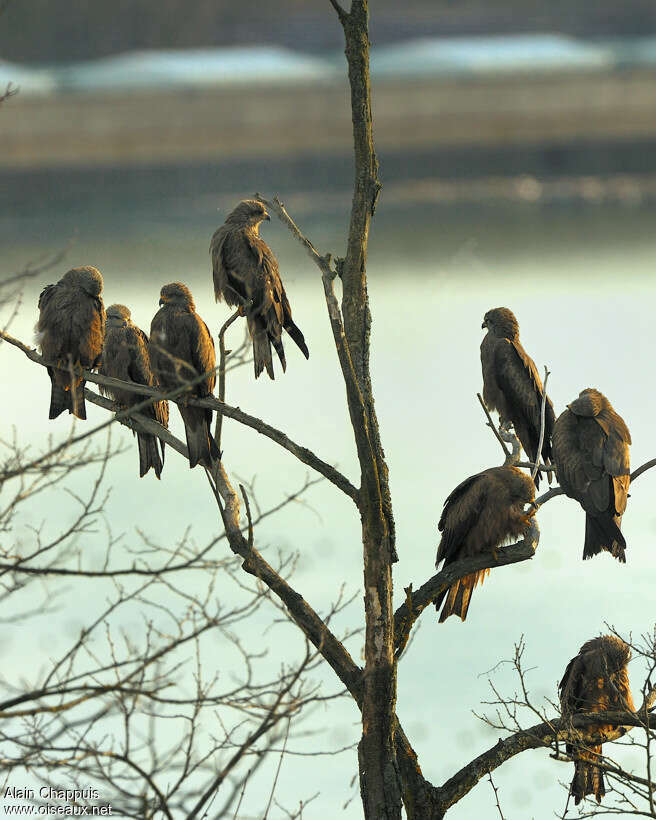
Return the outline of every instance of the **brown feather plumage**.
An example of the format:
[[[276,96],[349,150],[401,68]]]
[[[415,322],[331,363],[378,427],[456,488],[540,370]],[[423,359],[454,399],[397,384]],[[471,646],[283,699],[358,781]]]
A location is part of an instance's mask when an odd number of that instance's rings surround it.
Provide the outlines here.
[[[446,499],[438,527],[443,534],[437,551],[436,567],[444,560],[444,567],[459,560],[495,550],[510,538],[524,535],[530,524],[529,515],[524,510],[524,506],[534,501],[535,487],[531,477],[512,465],[491,468],[468,478],[456,487]],[[457,581],[434,601],[438,612],[446,596],[439,619],[441,623],[450,615],[455,614],[465,621],[472,593],[478,583],[482,583],[490,570],[481,570]]]
[[[107,324],[101,364],[99,372],[110,377],[153,387],[158,386],[152,370],[148,348],[148,336],[132,322],[129,309],[125,305],[115,304],[107,308]],[[140,477],[144,476],[152,467],[159,480],[164,462],[164,442],[152,434],[137,432],[140,469]],[[143,401],[144,397],[128,390],[101,386],[101,391],[125,408],[133,407]],[[157,401],[141,409],[142,414],[168,427],[169,407],[167,401]]]
[[[627,426],[604,395],[595,389],[586,388],[557,419],[553,433],[553,449],[559,483],[567,495],[580,503],[586,513],[586,525],[583,558],[587,559],[605,550],[624,563],[626,543],[620,529],[622,516],[626,508],[630,478],[630,465],[629,448],[631,437]]]
[[[46,286],[40,295],[38,305],[40,313],[35,329],[38,343],[45,359],[54,363],[48,370],[51,382],[51,398],[49,418],[56,418],[65,410],[81,419],[86,419],[86,408],[84,398],[85,382],[80,373],[80,368],[93,369],[98,365],[102,349],[105,330],[105,311],[101,295],[103,284],[102,274],[94,267],[85,266],[68,270],[57,283]]]
[[[181,283],[171,283],[161,288],[160,309],[151,322],[149,350],[153,371],[165,391],[175,389],[190,381],[196,382],[189,388],[189,394],[196,397],[204,397],[212,394],[216,383],[214,342],[205,322],[196,313],[192,295],[187,286]],[[211,468],[214,460],[219,458],[219,450],[211,433],[212,409],[178,405],[185,427],[190,467],[194,467],[198,463]],[[204,379],[197,379],[205,373]]]
[[[565,718],[581,713],[615,710],[635,711],[628,678],[627,665],[631,655],[630,647],[617,636],[607,635],[587,641],[568,665],[559,686],[562,713]],[[602,745],[586,745],[584,741],[577,743],[568,743],[565,750],[574,760],[575,772],[570,789],[577,805],[588,794],[593,794],[599,804],[605,793],[603,770],[597,765],[602,751]],[[598,725],[587,732],[591,736],[611,731],[613,725]]]
[[[483,381],[483,399],[488,409],[497,411],[502,422],[511,422],[524,450],[531,461],[537,462],[540,430],[543,384],[534,362],[524,349],[519,339],[519,326],[513,313],[507,308],[496,308],[487,312],[484,317],[483,325],[488,331],[480,346]],[[545,430],[541,453],[545,464],[549,465],[552,459],[551,438],[555,417],[551,400],[547,397],[545,409]],[[539,475],[534,481],[539,488]]]
[[[281,337],[283,327],[308,359],[309,352],[302,333],[293,321],[291,309],[279,272],[277,260],[269,247],[259,236],[259,224],[270,218],[263,205],[256,200],[243,200],[228,216],[224,224],[215,231],[210,242],[215,297],[218,302],[223,299],[232,307],[245,307],[248,329],[253,342],[254,370],[256,379],[265,368],[271,380],[274,376],[271,346],[275,349],[285,372],[286,360]]]

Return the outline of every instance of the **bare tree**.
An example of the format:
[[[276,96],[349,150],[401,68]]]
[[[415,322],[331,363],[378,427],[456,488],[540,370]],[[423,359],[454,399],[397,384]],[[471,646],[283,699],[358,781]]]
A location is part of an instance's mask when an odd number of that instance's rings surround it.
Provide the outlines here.
[[[539,545],[539,530],[535,521],[525,539],[497,553],[460,561],[433,575],[417,591],[408,585],[404,604],[393,611],[392,566],[396,559],[395,530],[388,472],[376,414],[370,368],[371,315],[367,290],[367,239],[381,186],[373,140],[370,81],[367,0],[353,0],[349,10],[330,0],[344,31],[354,130],[355,180],[349,229],[344,257],[320,252],[298,227],[278,197],[256,196],[281,219],[317,265],[344,387],[360,473],[356,482],[281,430],[225,401],[226,374],[234,361],[224,341],[234,316],[220,329],[219,398],[183,399],[184,387],[167,393],[84,371],[87,383],[132,390],[147,404],[163,398],[217,411],[217,440],[224,415],[270,439],[348,498],[361,522],[364,600],[364,666],[357,664],[330,623],[346,603],[338,595],[330,611],[322,615],[292,584],[289,562],[283,558],[273,565],[264,559],[257,535],[259,522],[281,506],[260,512],[245,485],[233,486],[226,457],[206,470],[208,497],[215,506],[222,533],[200,549],[183,538],[175,547],[152,545],[145,537],[123,565],[115,560],[116,544],[109,530],[102,570],[85,569],[74,539],[98,522],[102,509],[102,480],[111,464],[112,445],[93,451],[90,443],[115,422],[154,434],[186,458],[185,444],[136,408],[121,409],[89,388],[86,399],[114,413],[107,421],[33,456],[11,442],[0,475],[0,487],[16,486],[7,506],[6,522],[25,497],[66,479],[73,470],[97,461],[99,474],[87,498],[75,498],[78,510],[66,532],[50,539],[36,529],[30,549],[6,548],[0,560],[6,598],[17,596],[29,581],[60,576],[108,578],[114,593],[104,610],[42,678],[3,684],[14,692],[1,705],[3,739],[11,751],[2,762],[6,771],[28,768],[50,786],[63,771],[71,782],[105,783],[125,817],[236,815],[250,776],[268,751],[284,754],[298,720],[318,700],[348,695],[360,710],[362,730],[358,751],[360,793],[366,818],[377,818],[441,818],[484,777],[491,780],[495,810],[503,817],[502,802],[491,775],[500,764],[531,748],[550,748],[562,757],[562,742],[601,722],[618,727],[605,741],[617,740],[632,725],[645,731],[646,776],[637,776],[609,762],[607,769],[624,790],[617,810],[654,816],[651,761],[654,649],[646,640],[637,649],[650,664],[638,712],[582,715],[569,724],[532,706],[521,663],[523,646],[518,646],[514,660],[522,694],[509,698],[496,693],[497,714],[487,722],[510,734],[438,786],[428,782],[396,713],[397,666],[421,612],[454,581],[472,572],[530,559]],[[281,668],[273,678],[255,674],[258,656],[240,636],[244,621],[265,603],[274,606],[301,631],[303,648],[294,664]],[[225,689],[206,667],[208,635],[220,633],[244,666],[238,684]],[[519,463],[534,472],[545,466],[519,462],[519,444],[509,431],[496,429],[488,415],[488,423],[502,445],[504,463]],[[312,686],[308,673],[325,660],[339,681],[335,691],[326,696]],[[238,718],[218,736],[208,736],[201,727],[207,710],[233,712]],[[235,583],[244,595],[242,604],[225,610],[215,604],[214,591],[225,583]],[[113,615],[134,605],[141,616],[139,632],[105,626]],[[0,338],[42,367],[49,363],[5,329]],[[159,733],[169,720],[181,724],[176,745],[167,748]],[[187,647],[192,647],[195,664],[192,688],[180,669]],[[199,571],[204,575],[203,593],[190,591],[181,579]],[[523,729],[518,713],[528,708],[541,723]],[[538,499],[540,506],[562,492],[555,486]],[[230,551],[218,560],[209,553],[219,543]],[[262,809],[266,818],[274,797],[275,786]],[[632,481],[654,464],[653,460],[634,471]],[[341,302],[334,289],[341,282]]]

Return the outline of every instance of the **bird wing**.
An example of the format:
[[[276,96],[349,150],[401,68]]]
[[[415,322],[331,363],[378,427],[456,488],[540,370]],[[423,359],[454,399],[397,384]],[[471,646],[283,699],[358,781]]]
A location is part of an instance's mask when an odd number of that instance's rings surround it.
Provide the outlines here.
[[[148,386],[156,386],[156,380],[154,375],[149,352],[149,340],[145,332],[135,325],[131,324],[125,329],[125,338],[129,353],[128,375],[130,379],[136,383]],[[155,402],[149,407],[143,408],[141,412],[155,419],[164,427],[168,427],[169,411],[168,402],[164,400]],[[137,394],[132,394],[132,403],[137,404],[144,400],[144,396]]]
[[[487,488],[484,480],[485,472],[481,472],[470,477],[461,482],[449,495],[445,501],[441,517],[438,526],[439,531],[443,533],[438,550],[436,560],[436,565],[443,560],[454,561],[468,533],[476,523],[486,502],[487,494]]]
[[[52,285],[46,285],[39,296],[39,316],[36,326],[36,340],[44,357],[48,359],[56,359],[60,357],[60,349],[63,345],[63,335],[59,326],[62,318],[60,313],[57,309],[56,298],[59,283]]]
[[[47,307],[48,304],[52,298],[57,288],[57,284],[50,284],[45,286],[41,293],[39,297],[38,304],[38,308],[41,310]]]
[[[148,353],[148,336],[139,328],[133,325],[125,328],[125,336],[130,354],[130,360],[128,371],[130,379],[136,383],[149,386],[153,384],[154,380]]]
[[[99,364],[105,336],[106,316],[103,301],[100,296],[92,297],[86,295],[78,297],[78,305],[71,318],[71,330],[72,338],[78,338],[79,360],[84,367],[94,368]]]
[[[195,386],[195,393],[200,396],[207,396],[213,392],[216,381],[215,369],[216,365],[215,348],[214,341],[206,324],[196,313],[185,315],[185,322],[188,334],[190,356],[189,360],[199,375],[208,374],[206,378]]]
[[[283,300],[285,296],[275,257],[268,246],[262,239],[243,229],[232,229],[223,226],[214,233],[211,246],[216,299],[224,297],[229,305],[240,305],[246,302],[251,302],[248,315],[279,338],[284,319]]]
[[[559,684],[559,692],[562,712],[565,714],[573,714],[579,711],[582,700],[583,670],[583,661],[580,653],[569,661],[562,679]]]
[[[495,344],[494,359],[494,366],[496,381],[504,395],[512,413],[512,420],[523,447],[531,459],[536,459],[540,432],[543,386],[535,364],[525,351],[518,340],[498,339]],[[547,397],[545,408],[545,428],[542,454],[545,459],[551,459],[551,439],[555,418],[551,400]]]
[[[593,480],[597,480],[602,476],[601,455],[603,448],[603,432],[593,419],[576,416],[571,410],[567,409],[559,417],[554,427],[553,436],[553,449],[558,471],[558,478],[564,489],[580,500],[585,496]]]
[[[99,363],[105,336],[105,310],[101,297],[91,297],[79,288],[72,288],[60,283],[49,285],[40,293],[39,302],[40,315],[37,326],[42,353],[47,358],[57,359],[71,356],[74,362],[79,362],[83,367],[94,368]]]
[[[195,337],[193,332],[196,324],[196,316],[189,313],[177,310],[168,305],[163,305],[153,318],[150,329],[149,351],[151,366],[157,382],[166,390],[176,389],[185,382],[194,379],[197,369],[190,367]]]
[[[610,408],[603,410],[596,418],[597,424],[605,431],[606,439],[603,451],[603,466],[608,473],[613,476],[623,476],[630,473],[630,465],[629,446],[631,442],[631,437],[627,426],[622,418]]]
[[[567,416],[563,425],[559,424],[559,430],[554,430],[554,449],[557,463],[565,481],[574,489],[575,494],[587,512],[598,512],[609,511],[621,515],[626,507],[630,478],[629,444],[630,436],[623,422],[618,426],[605,410],[594,417],[577,416],[570,411],[566,411],[561,418]]]
[[[212,262],[213,277],[215,297],[216,301],[220,301],[225,298],[229,305],[233,303],[226,296],[226,290],[228,286],[228,272],[224,263],[223,252],[223,246],[230,232],[228,226],[222,224],[214,233],[211,239],[209,250]]]
[[[603,465],[605,470],[612,478],[614,501],[614,509],[617,515],[622,515],[626,508],[630,479],[630,463],[629,446],[631,442],[631,437],[628,429],[622,418],[609,408],[598,415],[597,422],[606,426],[608,433],[603,451]]]
[[[285,318],[283,304],[283,300],[289,305],[279,273],[277,260],[269,247],[262,239],[244,232],[245,246],[248,250],[248,261],[244,260],[243,270],[245,275],[244,280],[245,288],[252,303],[249,314],[261,316],[266,326],[267,332],[279,339]]]
[[[43,356],[47,359],[55,359],[64,358],[68,351],[70,307],[67,298],[67,289],[59,283],[47,285],[42,291],[39,297],[38,305],[40,313],[36,326],[37,338]]]

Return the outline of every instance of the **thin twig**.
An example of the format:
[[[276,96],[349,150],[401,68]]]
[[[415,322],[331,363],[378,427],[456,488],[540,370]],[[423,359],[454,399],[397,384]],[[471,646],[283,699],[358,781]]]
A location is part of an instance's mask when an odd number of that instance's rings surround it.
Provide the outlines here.
[[[487,418],[487,426],[491,428],[495,436],[499,442],[503,450],[507,464],[512,459],[512,455],[496,428],[488,410],[487,409],[480,393],[477,393],[476,395]]]
[[[493,780],[491,772],[488,772],[488,778],[494,793],[495,798],[496,806],[498,810],[501,820],[505,820],[504,815],[502,811],[499,799],[498,789],[495,784]]]
[[[237,820],[238,812],[244,797],[245,791],[252,769],[249,769],[244,779],[240,793],[239,799],[234,813],[233,820]]]
[[[249,498],[244,486],[240,482],[239,486],[245,503],[247,516],[248,526],[248,545],[252,548],[254,544],[254,537],[253,524],[250,506]]]
[[[288,719],[283,745],[280,755],[268,803],[264,815],[263,820],[267,820],[268,815],[273,799],[280,772],[283,759],[286,751],[286,747],[288,739],[291,721],[291,719]]]
[[[18,87],[13,86],[11,82],[8,83],[4,92],[0,96],[0,104],[4,102],[11,97],[16,95],[19,91]]]
[[[225,334],[227,330],[243,313],[242,309],[238,308],[226,321],[221,328],[218,335],[220,356],[218,372],[218,382],[219,400],[225,403],[225,389],[226,357],[228,352],[225,347]],[[223,414],[222,410],[217,412],[214,437],[221,454],[221,441]]]
[[[323,256],[318,252],[313,244],[300,230],[287,211],[282,201],[275,194],[272,200],[268,200],[258,193],[255,193],[253,198],[262,203],[269,210],[273,211],[288,229],[296,239],[302,245],[312,260],[319,268],[323,276],[327,276],[331,280],[337,276],[336,271],[331,268],[331,264],[332,258],[330,253]]]
[[[632,482],[642,474],[656,465],[656,458],[645,463],[631,473],[630,480]]]
[[[537,463],[537,467],[540,472],[551,473],[557,472],[557,465],[553,463],[547,465],[543,462],[518,461],[514,466],[527,469],[533,471]]]
[[[553,487],[540,496],[535,500],[535,503],[538,507],[541,506],[552,498],[565,494],[563,489],[560,487]]]
[[[546,403],[547,397],[547,383],[550,372],[545,364],[544,370],[545,374],[543,385],[543,390],[541,407],[540,426],[540,432],[536,457],[536,463],[531,473],[531,477],[534,481],[539,469],[539,464],[541,456],[544,439],[545,429]]]

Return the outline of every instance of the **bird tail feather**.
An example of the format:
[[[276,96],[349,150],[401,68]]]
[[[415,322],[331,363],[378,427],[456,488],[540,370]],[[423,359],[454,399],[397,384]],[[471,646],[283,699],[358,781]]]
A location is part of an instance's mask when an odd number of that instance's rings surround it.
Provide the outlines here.
[[[287,319],[285,326],[284,324],[285,329],[304,355],[306,359],[309,359],[309,351],[302,332],[291,319]]]
[[[258,378],[265,367],[270,378],[274,380],[274,375],[270,341],[265,328],[254,332],[252,338],[253,344],[254,366],[255,378]]]
[[[185,431],[189,456],[190,469],[194,467],[199,463],[208,468],[212,468],[214,460],[219,459],[219,449],[210,431],[211,419],[211,411],[207,412],[204,408],[192,407],[179,407],[185,426]]]
[[[270,341],[273,345],[280,360],[283,371],[284,373],[286,370],[286,360],[283,345],[281,339],[274,336],[270,336]]]
[[[71,386],[71,407],[70,412],[78,418],[82,420],[86,420],[86,408],[84,394],[85,384],[84,380]]]
[[[48,371],[51,381],[51,398],[49,412],[49,419],[57,418],[65,410],[81,419],[86,421],[86,409],[84,395],[85,383],[82,379],[79,383],[71,383],[69,374],[49,367]]]
[[[620,530],[619,525],[621,518],[615,519],[607,514],[596,516],[586,514],[585,540],[584,544],[583,559],[588,559],[598,554],[602,551],[607,551],[622,563],[626,562],[625,552],[626,542],[624,537]]]
[[[58,384],[51,373],[51,395],[49,411],[49,419],[54,419],[67,409],[71,413],[70,395],[70,391],[68,391]],[[49,367],[49,374],[51,370]]]
[[[592,794],[599,804],[605,793],[605,786],[602,768],[594,763],[590,762],[589,758],[597,758],[601,753],[601,746],[593,748],[590,752],[585,753],[586,759],[582,759],[584,755],[574,761],[575,765],[575,771],[570,790],[577,806],[587,794]]]
[[[158,439],[153,435],[142,433],[137,433],[139,454],[140,477],[142,477],[153,467],[157,478],[160,479],[163,468],[163,457],[160,457],[160,453],[158,445]]]
[[[454,583],[448,590],[435,600],[435,605],[438,610],[446,594],[446,598],[438,622],[443,623],[449,616],[454,614],[459,616],[463,622],[466,620],[472,593],[478,583],[482,583],[489,570],[482,570],[466,576]]]

